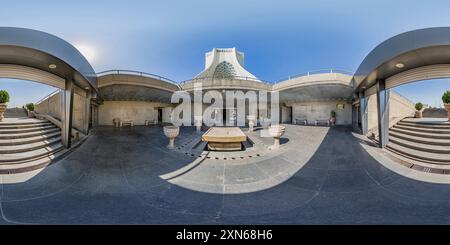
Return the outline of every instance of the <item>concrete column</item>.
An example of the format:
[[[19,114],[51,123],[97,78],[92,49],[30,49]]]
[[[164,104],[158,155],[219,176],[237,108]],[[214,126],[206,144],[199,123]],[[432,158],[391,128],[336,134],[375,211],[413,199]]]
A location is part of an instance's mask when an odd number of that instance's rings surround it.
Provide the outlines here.
[[[359,97],[360,99],[360,106],[361,124],[361,130],[363,135],[367,135],[368,131],[368,97],[366,97],[365,98],[364,93],[360,93]]]
[[[354,103],[352,106],[352,126],[353,130],[357,130],[358,128],[358,109],[356,105]],[[359,98],[358,99],[359,101]]]
[[[85,132],[83,132],[87,135],[89,132],[89,120],[91,113],[91,102],[92,94],[90,90],[87,90],[86,93],[86,99],[84,121],[84,128]]]
[[[383,148],[388,144],[389,140],[389,104],[390,94],[389,90],[386,90],[385,85],[385,80],[380,80],[376,83],[378,84],[377,97],[377,102],[378,122],[379,144],[380,148]]]
[[[73,105],[73,101],[74,89],[73,80],[69,79],[65,81],[65,88],[63,92],[63,99],[62,97],[63,105],[62,126],[62,140],[63,144],[66,148],[70,148],[71,146],[71,133],[72,125]]]

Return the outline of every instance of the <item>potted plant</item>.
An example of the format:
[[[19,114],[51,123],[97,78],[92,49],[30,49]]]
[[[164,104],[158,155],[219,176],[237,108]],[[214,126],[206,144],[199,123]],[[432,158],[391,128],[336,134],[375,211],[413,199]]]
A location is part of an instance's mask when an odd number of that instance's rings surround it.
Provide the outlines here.
[[[415,113],[415,118],[422,118],[422,114],[423,104],[421,102],[417,102],[415,105],[416,112]]]
[[[2,121],[4,116],[4,112],[6,111],[7,105],[6,103],[8,103],[10,98],[9,97],[9,93],[5,90],[0,90],[0,121]]]
[[[33,103],[29,103],[25,105],[25,106],[27,110],[28,116],[30,118],[34,118],[35,116],[34,112],[35,108],[35,105]]]
[[[442,99],[442,100],[446,109],[448,113],[448,121],[450,121],[450,91],[448,90],[443,94]]]
[[[331,117],[330,121],[333,126],[336,122],[336,112],[335,111],[331,111]]]

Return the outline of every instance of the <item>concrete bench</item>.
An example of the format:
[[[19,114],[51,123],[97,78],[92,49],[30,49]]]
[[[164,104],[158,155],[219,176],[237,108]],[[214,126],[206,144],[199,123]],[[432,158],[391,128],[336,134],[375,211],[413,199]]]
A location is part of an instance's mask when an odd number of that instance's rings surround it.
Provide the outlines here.
[[[158,124],[158,121],[156,120],[145,120],[145,126],[148,126],[153,125],[153,126]]]
[[[330,120],[326,119],[327,120],[323,119],[318,119],[320,120],[315,120],[315,126],[318,126],[319,124],[323,125],[330,126],[331,124]]]
[[[296,118],[295,120],[294,118],[294,124],[301,125],[307,125],[307,119],[300,118]]]
[[[133,127],[134,125],[134,124],[133,120],[121,120],[120,123],[120,127],[127,126]]]

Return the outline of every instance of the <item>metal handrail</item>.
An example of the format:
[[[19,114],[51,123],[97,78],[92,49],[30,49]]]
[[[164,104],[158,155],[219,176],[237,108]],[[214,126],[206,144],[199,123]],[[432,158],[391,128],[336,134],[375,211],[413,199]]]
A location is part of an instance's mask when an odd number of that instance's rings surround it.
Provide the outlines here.
[[[288,76],[288,78],[286,79],[279,80],[275,82],[270,82],[250,77],[235,76],[227,77],[207,77],[195,78],[187,80],[180,82],[180,85],[182,85],[189,82],[197,80],[206,80],[210,79],[214,80],[215,78],[222,79],[232,79],[245,80],[256,81],[261,82],[265,84],[270,85],[276,84],[284,81],[289,80],[300,77],[310,76],[312,75],[330,73],[330,74],[337,73],[353,76],[354,73],[352,72],[347,71],[338,69],[320,69],[322,70],[318,70],[301,73],[293,76]]]
[[[198,80],[203,80],[226,79],[232,79],[252,81],[262,82],[263,84],[270,85],[276,84],[284,81],[289,80],[296,78],[314,75],[318,74],[331,73],[338,73],[353,76],[353,72],[337,69],[324,69],[311,71],[298,74],[292,76],[288,76],[287,79],[282,79],[275,82],[270,82],[252,77],[239,76],[221,77],[206,77],[194,78],[182,81],[178,83],[178,82],[172,80],[159,75],[143,72],[131,70],[119,69],[114,70],[108,70],[100,72],[96,74],[97,76],[108,75],[118,75],[122,74],[129,75],[135,75],[153,78],[164,81],[170,83],[179,87],[187,83]]]
[[[331,69],[323,69],[306,72],[298,74],[292,76],[288,76],[288,78],[286,79],[278,80],[276,83],[301,77],[305,77],[313,75],[331,73],[329,74],[338,73],[353,76],[354,74],[353,72],[337,69],[333,69],[329,68]]]
[[[39,100],[39,101],[34,104],[37,105],[46,100],[52,96],[60,92],[62,90],[60,89],[56,89],[56,90],[52,92],[43,98]]]
[[[140,76],[153,78],[167,82],[177,86],[179,85],[178,83],[172,80],[162,76],[150,73],[143,72],[131,70],[107,70],[95,74],[98,76],[107,75],[136,75]]]
[[[232,79],[241,80],[252,81],[261,82],[264,84],[270,85],[272,83],[262,80],[253,77],[237,76],[228,76],[224,77],[220,76],[212,76],[208,77],[203,77],[193,78],[188,80],[182,81],[178,84],[183,85],[190,82],[200,80],[206,80],[225,79]]]

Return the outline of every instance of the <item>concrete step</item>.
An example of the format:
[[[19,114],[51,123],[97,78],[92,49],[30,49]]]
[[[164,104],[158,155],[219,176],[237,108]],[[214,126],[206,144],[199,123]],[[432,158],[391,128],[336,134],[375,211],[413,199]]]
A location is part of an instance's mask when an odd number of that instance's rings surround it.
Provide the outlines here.
[[[427,128],[421,128],[409,126],[406,126],[397,124],[393,127],[396,128],[402,129],[415,131],[420,132],[438,134],[446,134],[450,135],[450,129],[445,129]]]
[[[446,134],[440,134],[424,132],[420,132],[414,129],[407,129],[396,127],[395,126],[391,128],[390,131],[397,132],[405,134],[414,136],[427,138],[442,139],[450,139],[450,135]]]
[[[12,163],[5,162],[0,164],[0,174],[9,174],[22,173],[31,171],[43,168],[49,165],[53,162],[62,157],[68,152],[68,149],[63,149],[53,152],[54,153],[40,158],[19,162],[10,162]]]
[[[53,127],[48,129],[37,131],[27,132],[23,133],[7,134],[0,134],[0,139],[11,139],[28,138],[32,137],[45,135],[50,134],[55,132],[59,132],[61,131],[60,128],[56,127]]]
[[[438,129],[449,129],[450,131],[450,123],[449,125],[445,124],[437,124],[425,123],[409,122],[405,121],[401,121],[396,124],[399,125],[400,125],[412,127],[421,128]]]
[[[394,152],[399,153],[406,156],[411,157],[415,159],[423,160],[433,162],[437,164],[450,164],[450,155],[448,154],[443,154],[427,152],[420,151],[406,147],[403,146],[390,141],[386,148]]]
[[[0,135],[9,134],[25,133],[29,132],[40,131],[48,129],[55,128],[56,126],[52,124],[45,126],[37,126],[28,128],[20,129],[0,129]]]
[[[390,142],[393,142],[399,145],[420,151],[427,152],[437,153],[446,154],[450,154],[450,146],[434,145],[427,144],[415,142],[403,139],[393,136],[392,135],[389,139]],[[449,159],[450,161],[450,155],[448,155]]]
[[[396,137],[401,139],[419,143],[432,145],[445,146],[450,146],[450,139],[440,139],[428,138],[424,137],[414,136],[407,134],[402,133],[390,130],[389,133],[390,137]]]
[[[19,162],[43,157],[48,156],[64,148],[61,142],[60,141],[58,142],[50,145],[44,148],[42,148],[30,151],[17,153],[7,154],[0,154],[0,164],[10,164],[13,162]]]
[[[47,147],[56,143],[60,143],[61,141],[61,137],[56,137],[36,142],[33,143],[16,145],[2,146],[0,148],[0,154],[11,154],[24,152],[28,152],[39,149]]]
[[[28,144],[41,141],[48,140],[55,137],[59,137],[61,136],[61,132],[59,131],[57,131],[52,133],[40,135],[32,137],[25,138],[7,139],[0,139],[0,146],[6,146],[15,145]]]
[[[45,120],[37,119],[23,118],[19,118],[12,121],[4,120],[0,122],[0,126],[7,126],[24,125],[30,125],[44,123],[49,121]]]
[[[43,123],[27,124],[23,124],[5,125],[1,125],[0,123],[0,130],[5,129],[22,129],[38,127],[48,126],[53,125],[52,123],[48,122],[41,122]]]

